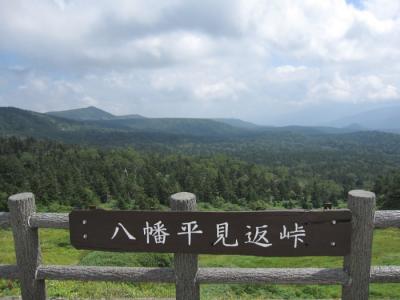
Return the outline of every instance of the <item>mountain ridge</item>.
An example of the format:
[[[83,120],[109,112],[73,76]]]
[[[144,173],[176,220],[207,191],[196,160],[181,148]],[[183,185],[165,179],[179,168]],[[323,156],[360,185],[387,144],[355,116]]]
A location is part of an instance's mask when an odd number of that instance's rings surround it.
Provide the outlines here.
[[[138,114],[118,115],[118,116],[110,113],[104,110],[98,108],[94,106],[88,106],[88,107],[65,110],[57,111],[50,111],[45,113],[53,116],[74,120],[81,121],[91,121],[104,120],[125,119],[134,119],[138,118],[141,119],[147,117]]]
[[[341,135],[349,133],[356,133],[361,131],[357,126],[345,128],[293,126],[277,127],[260,126],[237,119],[217,119],[185,118],[120,118],[93,120],[76,120],[50,114],[30,111],[12,107],[0,107],[0,136],[8,136],[13,135],[17,136],[53,139],[70,143],[82,143],[99,145],[104,143],[123,146],[137,144],[156,143],[162,146],[171,142],[183,144],[187,143],[191,144],[203,141],[234,143],[253,140],[267,139],[271,141],[281,142],[279,135],[289,139],[314,136]],[[108,112],[100,111],[100,116],[108,116]],[[91,108],[92,111],[98,112],[96,108]],[[236,126],[231,125],[232,121]]]
[[[361,128],[372,130],[393,131],[400,131],[400,105],[392,106],[378,108],[374,109],[365,111],[355,114],[341,118],[337,119],[327,123],[328,126],[342,127],[357,126]]]
[[[45,113],[48,115],[69,119],[81,121],[92,120],[106,120],[115,118],[116,117],[112,114],[93,106],[89,106],[84,108],[79,108],[67,110],[57,111],[50,111]]]

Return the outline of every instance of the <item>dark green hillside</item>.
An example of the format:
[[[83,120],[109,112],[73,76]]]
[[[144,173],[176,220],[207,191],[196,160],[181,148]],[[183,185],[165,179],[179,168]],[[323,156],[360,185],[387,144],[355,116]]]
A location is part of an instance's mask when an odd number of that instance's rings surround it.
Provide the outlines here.
[[[213,120],[227,124],[232,126],[235,127],[247,129],[254,129],[262,127],[260,126],[250,122],[244,121],[240,119],[228,118],[215,118],[217,119],[213,119]]]
[[[49,112],[46,114],[53,116],[69,119],[81,121],[88,120],[106,120],[113,119],[116,117],[115,116],[107,112],[92,106],[89,106],[91,107],[76,109],[61,111],[57,111]]]
[[[163,140],[168,140],[172,134],[177,137],[172,140],[181,139],[186,143],[189,139],[191,143],[203,143],[208,136],[211,142],[216,137],[222,142],[231,141],[239,143],[249,140],[268,139],[277,134],[282,136],[284,141],[288,135],[307,136],[336,133],[334,134],[347,133],[347,130],[331,128],[293,126],[289,127],[256,127],[252,128],[245,122],[238,120],[226,122],[209,119],[173,118],[131,118],[117,117],[96,108],[81,109],[48,114],[43,114],[14,108],[0,107],[0,135],[13,135],[55,138],[62,141],[73,142],[80,142],[83,135],[89,144],[99,144],[96,138],[100,136],[109,140],[105,135],[111,134],[111,139],[115,134],[119,137],[114,145],[133,145],[142,143],[142,138],[137,136],[143,136],[143,133],[149,133],[149,137],[145,138],[147,144],[150,136],[157,136],[159,140],[164,135]],[[74,118],[82,120],[73,120],[69,118]],[[67,117],[70,112],[73,116]]]
[[[85,118],[90,118],[90,115],[81,116],[82,120],[75,120],[71,120],[64,112],[60,113],[43,114],[14,108],[8,108],[2,107],[0,110],[0,134],[5,135],[10,134],[24,136],[42,137],[46,136],[51,138],[55,137],[59,140],[63,140],[74,141],[73,134],[76,134],[76,139],[79,140],[82,134],[86,136],[93,142],[94,138],[90,138],[91,134],[96,135],[100,135],[106,132],[119,133],[131,133],[134,135],[139,132],[162,135],[166,134],[166,139],[171,135],[181,136],[181,135],[197,137],[198,136],[232,136],[243,135],[245,131],[220,122],[208,119],[168,118],[131,118],[115,117],[105,120],[83,120]],[[87,113],[98,112],[95,108],[72,111],[80,113]],[[122,143],[124,145],[136,140],[127,135],[127,140]],[[96,115],[91,114],[92,118],[100,118],[102,114]]]
[[[339,128],[333,127],[315,126],[309,127],[311,126],[297,126],[291,125],[293,126],[281,126],[283,127],[269,126],[259,127],[258,130],[266,132],[290,132],[309,135],[314,134],[340,134],[358,132],[364,131],[366,130],[358,127],[349,127]]]
[[[81,125],[73,121],[57,118],[43,114],[11,107],[2,107],[0,110],[0,135],[19,135],[24,136],[47,137],[54,136],[57,132],[73,131],[79,129]]]
[[[248,131],[243,129],[233,127],[233,126],[209,119],[172,118],[145,118],[141,119],[135,118],[137,119],[121,119],[102,121],[95,121],[86,124],[94,125],[103,128],[110,128],[146,132],[155,132],[181,135],[204,136],[231,136],[244,135]]]
[[[143,116],[138,114],[129,114],[127,115],[115,116],[114,119],[142,119],[147,118]]]
[[[146,117],[136,114],[132,114],[120,116],[116,116],[112,114],[100,109],[93,106],[90,106],[85,108],[74,109],[61,111],[55,111],[47,112],[48,115],[74,120],[81,121],[108,120],[119,119],[142,119]]]

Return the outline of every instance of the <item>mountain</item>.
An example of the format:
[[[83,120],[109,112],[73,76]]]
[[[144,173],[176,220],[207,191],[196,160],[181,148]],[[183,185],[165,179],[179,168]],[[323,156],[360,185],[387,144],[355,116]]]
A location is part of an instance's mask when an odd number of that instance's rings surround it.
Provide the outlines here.
[[[207,136],[236,135],[248,130],[237,128],[230,125],[209,119],[191,118],[137,118],[135,119],[119,119],[98,121],[88,122],[87,124],[95,125],[104,128],[111,128],[123,130],[131,130],[145,132],[152,132],[169,133],[181,135]]]
[[[131,118],[118,117],[93,107],[68,111],[58,112],[53,112],[44,114],[11,107],[0,107],[0,135],[17,135],[24,136],[45,137],[62,139],[66,137],[73,140],[73,136],[85,136],[89,135],[120,134],[131,137],[139,132],[142,136],[148,132],[150,135],[159,134],[182,136],[226,136],[242,134],[243,130],[226,124],[209,119],[181,118],[147,118],[141,117]]]
[[[147,140],[149,136],[164,136],[161,140],[172,135],[179,139],[191,137],[193,139],[200,137],[218,137],[226,139],[245,136],[256,137],[273,133],[286,133],[306,135],[335,134],[355,132],[360,131],[358,127],[354,128],[313,127],[299,126],[272,127],[260,126],[237,119],[211,119],[189,118],[147,118],[136,115],[122,116],[116,116],[94,107],[83,108],[74,110],[48,113],[44,114],[11,107],[0,107],[0,134],[56,138],[60,140],[66,139],[72,143],[78,136],[80,141],[85,138],[89,140],[95,135],[97,140],[107,134],[112,135],[106,139],[111,142],[113,135],[118,136],[127,143],[133,140],[133,136],[138,135]]]
[[[234,127],[242,128],[247,129],[253,129],[260,128],[261,126],[250,122],[244,121],[240,119],[230,118],[215,118],[213,120],[226,124],[230,125]]]
[[[273,161],[278,165],[284,161],[288,161],[287,153],[298,153],[290,157],[293,163],[302,157],[306,153],[311,157],[323,151],[325,159],[334,153],[345,153],[349,151],[356,155],[366,152],[376,154],[395,155],[400,162],[400,135],[374,131],[361,131],[350,129],[341,129],[326,127],[304,127],[300,126],[278,127],[262,127],[254,129],[239,128],[210,119],[151,118],[135,119],[90,120],[80,121],[9,107],[0,107],[0,137],[8,136],[27,137],[55,140],[70,144],[89,145],[104,147],[119,147],[132,146],[143,151],[158,151],[172,153],[202,154],[207,155],[214,153],[226,153],[254,163]]]
[[[46,114],[53,116],[60,117],[68,119],[77,120],[108,120],[113,119],[116,117],[115,116],[107,112],[97,108],[93,106],[88,106],[90,107],[69,110],[61,111],[55,111],[49,112]]]
[[[127,119],[143,119],[146,118],[138,114],[131,114],[127,115],[117,116],[93,106],[88,106],[90,107],[69,110],[61,111],[57,111],[47,112],[48,115],[79,121],[93,121],[106,120]]]
[[[0,107],[0,135],[17,135],[41,137],[48,137],[59,133],[60,132],[73,131],[79,129],[82,125],[72,120],[62,119],[43,114],[11,107]]]
[[[143,119],[147,118],[143,116],[138,114],[128,114],[130,115],[114,116],[114,119]]]
[[[338,119],[331,122],[327,125],[333,126],[346,127],[356,127],[360,128],[377,130],[388,131],[400,131],[400,106],[394,106],[392,107],[387,107],[370,110],[353,115]]]
[[[309,135],[332,134],[337,134],[352,133],[356,132],[365,131],[366,129],[359,126],[349,126],[343,127],[337,128],[339,127],[319,126],[305,126],[291,125],[293,126],[271,127],[262,127],[266,130],[270,130],[278,132],[291,132],[301,134]]]

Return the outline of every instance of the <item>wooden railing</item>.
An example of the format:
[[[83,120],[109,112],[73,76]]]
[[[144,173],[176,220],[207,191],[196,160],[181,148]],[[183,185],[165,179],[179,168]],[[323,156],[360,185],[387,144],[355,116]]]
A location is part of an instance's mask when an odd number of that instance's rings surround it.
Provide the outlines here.
[[[69,223],[68,214],[58,213],[36,213],[34,195],[30,193],[17,194],[10,197],[8,202],[10,213],[0,212],[0,228],[12,227],[17,261],[17,265],[0,265],[0,278],[13,279],[19,279],[21,284],[21,293],[24,300],[41,300],[46,298],[45,280],[121,281],[130,282],[147,282],[176,283],[176,299],[200,299],[199,284],[239,283],[257,284],[337,284],[342,285],[342,299],[368,299],[369,283],[400,283],[400,266],[383,266],[371,267],[372,236],[374,228],[400,227],[400,211],[375,211],[375,197],[373,193],[358,190],[349,192],[348,206],[352,213],[352,237],[350,254],[344,257],[344,268],[198,268],[198,259],[196,254],[190,254],[176,253],[174,259],[174,268],[104,267],[42,265],[38,232],[38,228],[54,228],[69,229]],[[196,197],[189,193],[179,193],[171,196],[171,210],[187,211],[196,209]]]

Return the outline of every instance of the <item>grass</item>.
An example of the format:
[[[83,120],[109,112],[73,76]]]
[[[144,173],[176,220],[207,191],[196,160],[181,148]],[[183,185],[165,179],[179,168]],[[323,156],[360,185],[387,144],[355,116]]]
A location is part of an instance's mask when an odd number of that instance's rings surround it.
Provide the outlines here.
[[[44,264],[81,265],[141,266],[156,266],[165,267],[172,265],[172,256],[165,254],[135,253],[116,253],[76,250],[69,244],[69,231],[44,229],[40,231],[40,235]],[[271,299],[275,298],[284,299],[309,299],[340,298],[340,286],[333,286],[301,285],[297,286],[285,285],[237,285],[201,285],[201,294],[203,299]],[[56,281],[46,281],[49,297],[88,298],[104,298],[109,299],[115,297],[174,297],[174,286],[170,284],[142,284],[98,282]],[[343,258],[333,257],[299,257],[295,258],[212,255],[200,255],[199,260],[200,267],[326,267],[341,267]],[[374,231],[372,265],[400,265],[400,229],[387,229]],[[400,299],[400,284],[370,284],[370,299]],[[0,230],[0,264],[6,264],[15,263],[14,247],[11,232],[7,230]],[[0,280],[0,296],[11,296],[19,294],[19,286],[17,281]]]

